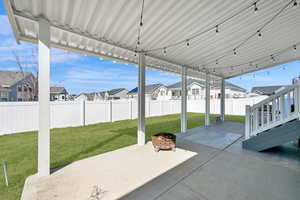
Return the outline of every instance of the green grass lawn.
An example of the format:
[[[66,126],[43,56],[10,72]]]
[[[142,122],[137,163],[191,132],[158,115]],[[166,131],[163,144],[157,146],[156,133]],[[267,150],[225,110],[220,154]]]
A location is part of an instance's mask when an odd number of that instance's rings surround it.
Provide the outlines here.
[[[74,161],[131,145],[136,143],[137,120],[125,120],[111,123],[102,123],[81,127],[74,127],[55,129],[51,130],[51,168],[57,168],[68,164]],[[27,176],[36,173],[37,159],[37,132],[27,132],[15,134],[0,136],[0,162],[4,160],[8,161],[8,171],[10,184],[7,188],[4,183],[3,170],[1,170],[0,177],[0,200],[15,200],[20,198],[24,182]],[[180,114],[176,114],[159,117],[146,118],[146,125],[147,141],[154,134],[162,131],[176,133],[180,131]],[[188,128],[192,128],[204,124],[204,114],[188,113]],[[244,122],[244,116],[226,116],[226,120],[231,121]]]

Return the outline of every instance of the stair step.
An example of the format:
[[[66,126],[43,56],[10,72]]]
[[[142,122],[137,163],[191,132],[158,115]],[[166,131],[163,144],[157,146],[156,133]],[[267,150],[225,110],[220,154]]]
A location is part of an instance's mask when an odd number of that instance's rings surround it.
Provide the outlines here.
[[[296,120],[292,120],[281,125],[260,133],[258,135],[248,139],[248,140],[243,141],[243,148],[249,149],[257,151],[260,151],[274,147],[288,142],[296,140],[300,138],[300,121]]]

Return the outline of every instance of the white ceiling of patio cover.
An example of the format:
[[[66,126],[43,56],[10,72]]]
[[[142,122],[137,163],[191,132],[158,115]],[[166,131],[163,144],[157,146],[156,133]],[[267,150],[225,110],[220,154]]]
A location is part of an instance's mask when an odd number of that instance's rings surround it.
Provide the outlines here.
[[[256,35],[236,50],[237,55],[233,55],[233,49],[247,38],[254,34],[289,2],[289,0],[262,0],[257,2],[258,12],[253,12],[255,8],[251,7],[225,23],[219,26],[219,31],[217,35],[214,29],[190,41],[189,47],[184,43],[166,49],[167,53],[164,55],[163,50],[151,51],[147,52],[146,63],[147,67],[155,68],[160,70],[181,73],[181,65],[189,68],[188,75],[197,78],[203,78],[203,70],[220,77],[228,78],[280,64],[298,60],[300,56],[300,44],[297,52],[293,51],[293,45],[300,43],[300,0],[297,7],[293,7],[291,3],[287,8],[262,30],[262,39]],[[17,40],[35,41],[37,37],[38,29],[37,21],[41,17],[47,18],[51,25],[51,41],[54,47],[62,48],[92,55],[114,59],[131,63],[137,63],[138,57],[133,54],[136,47],[142,3],[142,0],[19,0],[7,0],[6,4],[13,9],[8,9],[12,24],[15,20],[15,33]],[[218,24],[235,13],[253,4],[253,0],[238,1],[234,0],[190,0],[186,1],[170,0],[145,0],[143,19],[143,25],[141,29],[141,44],[138,50],[146,50],[161,48],[186,39],[194,35]],[[270,59],[272,54],[275,59]]]

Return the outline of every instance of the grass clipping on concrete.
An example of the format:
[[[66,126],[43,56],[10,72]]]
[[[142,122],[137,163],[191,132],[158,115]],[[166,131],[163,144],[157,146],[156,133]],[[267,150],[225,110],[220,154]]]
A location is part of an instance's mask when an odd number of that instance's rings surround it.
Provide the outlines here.
[[[137,120],[124,120],[111,123],[101,123],[80,127],[74,127],[55,129],[51,130],[51,169],[59,168],[80,159],[100,154],[131,145],[136,144],[137,136]],[[13,200],[20,199],[24,182],[27,176],[37,173],[37,131],[29,132],[0,136],[0,161],[6,160],[8,163],[8,168],[9,186],[6,188],[3,171],[1,171],[0,186],[0,200]],[[150,141],[151,135],[161,132],[166,132],[175,133],[180,132],[180,114],[176,114],[157,117],[146,118],[146,139]],[[193,128],[204,124],[204,114],[188,113],[188,128]],[[243,122],[244,116],[226,116],[226,120],[230,121]]]

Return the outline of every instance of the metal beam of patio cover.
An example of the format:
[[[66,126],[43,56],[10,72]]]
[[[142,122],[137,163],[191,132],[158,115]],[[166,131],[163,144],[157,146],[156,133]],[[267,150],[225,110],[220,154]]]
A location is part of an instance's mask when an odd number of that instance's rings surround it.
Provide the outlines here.
[[[38,143],[38,176],[46,176],[50,174],[50,28],[49,24],[46,20],[42,19],[39,22],[38,48],[38,90],[39,112],[39,120]]]
[[[182,71],[181,92],[181,132],[186,132],[187,128],[187,69],[184,67],[182,67]]]
[[[143,53],[139,53],[138,76],[139,76],[138,79],[138,126],[137,141],[138,145],[144,145],[145,143],[145,56]]]

